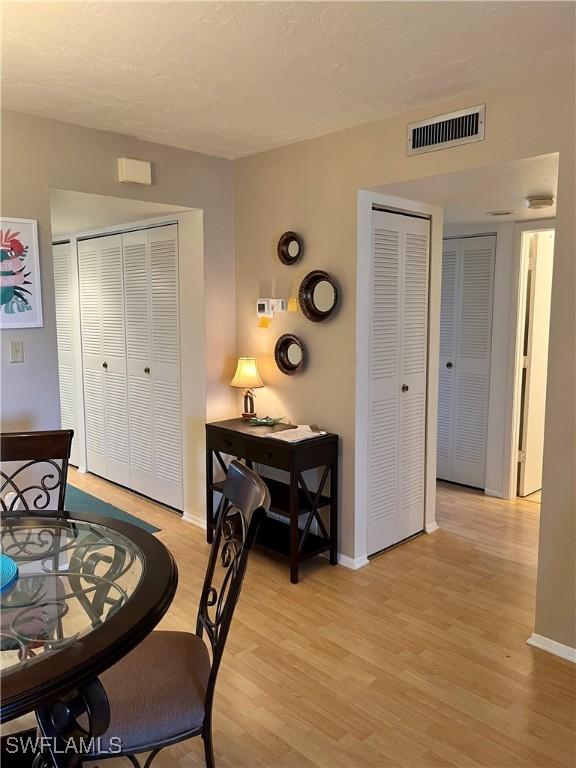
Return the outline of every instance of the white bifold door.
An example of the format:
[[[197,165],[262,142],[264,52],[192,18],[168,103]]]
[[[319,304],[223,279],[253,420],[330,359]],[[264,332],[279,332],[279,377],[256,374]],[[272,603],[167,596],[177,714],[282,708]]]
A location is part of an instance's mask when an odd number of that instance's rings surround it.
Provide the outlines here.
[[[496,238],[490,235],[445,240],[443,250],[441,305],[437,446],[437,477],[441,479],[484,489],[489,388],[494,267]]]
[[[124,295],[122,261],[122,235],[111,235],[78,242],[78,254],[83,377],[84,390],[87,469],[125,486],[130,485],[129,460],[129,437],[124,310]]]
[[[80,462],[77,396],[78,390],[78,379],[76,368],[75,350],[77,339],[78,326],[74,318],[74,307],[77,290],[75,284],[75,256],[72,252],[70,242],[53,244],[53,267],[54,275],[58,362],[60,394],[61,428],[74,430],[70,461],[73,465],[78,466]]]
[[[177,225],[166,225],[153,228],[86,240],[78,242],[78,253],[87,458],[87,469],[169,505],[181,509],[183,505],[180,378]]]
[[[131,487],[140,492],[177,508],[182,508],[182,458],[179,334],[177,226],[171,225],[123,234],[123,258],[124,270],[128,388],[128,408],[130,427],[130,465]]]
[[[375,210],[372,214],[372,246],[370,319],[368,460],[369,464],[368,505],[368,555],[387,548],[423,530],[425,507],[426,405],[428,337],[428,296],[430,221],[423,218]]]

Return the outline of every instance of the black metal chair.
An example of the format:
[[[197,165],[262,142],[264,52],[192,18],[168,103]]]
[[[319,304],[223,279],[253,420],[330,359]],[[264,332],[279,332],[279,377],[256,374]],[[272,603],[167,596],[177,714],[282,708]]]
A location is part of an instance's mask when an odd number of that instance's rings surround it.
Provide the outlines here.
[[[15,516],[27,513],[37,514],[50,513],[64,508],[67,473],[73,435],[73,430],[4,433],[0,434],[0,510],[2,515]],[[59,630],[60,617],[53,605],[46,610],[53,615],[52,619],[47,618],[42,607],[29,611],[27,627],[27,649],[32,650],[43,641],[43,636]],[[24,580],[20,583],[22,590],[38,588]],[[10,621],[10,611],[6,610],[2,612],[2,624]],[[54,584],[59,594],[65,590],[58,579]],[[7,639],[0,642],[0,650],[9,647]],[[33,640],[38,636],[39,644]]]
[[[55,430],[49,431],[2,433],[0,437],[0,509],[2,513],[21,514],[25,512],[36,512],[60,510],[64,509],[67,474],[73,434],[73,430]]]
[[[99,751],[90,755],[90,760],[123,755],[139,768],[137,754],[149,752],[143,768],[148,768],[159,751],[169,745],[197,736],[203,739],[207,768],[214,767],[212,736],[212,709],[216,680],[233,615],[240,593],[249,555],[260,523],[270,505],[268,488],[261,478],[238,461],[233,461],[228,468],[197,616],[196,633],[155,630],[130,654],[101,676],[110,704],[110,724],[108,730],[98,741]],[[209,649],[203,639],[204,633],[208,639]],[[219,560],[222,568],[216,568]]]
[[[73,430],[55,430],[11,433],[0,433],[0,513],[4,516],[15,516],[27,513],[36,514],[51,514],[55,511],[64,509],[67,474],[73,434]],[[27,638],[27,649],[32,650],[43,643],[43,635],[60,632],[60,616],[56,607],[50,608],[54,616],[46,618],[41,605],[38,610],[30,610],[26,627]],[[35,736],[35,728],[29,729],[33,724],[32,715],[28,715],[2,727],[2,741],[10,734]],[[2,623],[10,621],[10,611],[2,612]],[[11,647],[6,639],[0,645],[0,650],[7,650]],[[59,595],[64,590],[59,580],[55,585]],[[42,635],[41,642],[35,642],[35,634]]]

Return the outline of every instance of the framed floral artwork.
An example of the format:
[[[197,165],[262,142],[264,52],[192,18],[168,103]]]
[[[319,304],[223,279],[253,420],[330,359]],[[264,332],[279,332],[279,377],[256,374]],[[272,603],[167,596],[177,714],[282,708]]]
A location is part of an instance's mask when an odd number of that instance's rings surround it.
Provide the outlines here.
[[[0,329],[43,327],[41,288],[38,247],[37,221],[28,219],[16,219],[0,218]]]

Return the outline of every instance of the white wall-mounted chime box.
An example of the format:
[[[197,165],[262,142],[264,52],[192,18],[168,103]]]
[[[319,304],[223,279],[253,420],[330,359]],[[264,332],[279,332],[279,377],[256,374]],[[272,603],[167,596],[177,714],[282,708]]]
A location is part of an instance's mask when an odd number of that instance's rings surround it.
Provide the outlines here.
[[[123,183],[132,183],[144,185],[152,185],[151,163],[148,161],[122,157],[117,159],[118,177],[118,182]]]

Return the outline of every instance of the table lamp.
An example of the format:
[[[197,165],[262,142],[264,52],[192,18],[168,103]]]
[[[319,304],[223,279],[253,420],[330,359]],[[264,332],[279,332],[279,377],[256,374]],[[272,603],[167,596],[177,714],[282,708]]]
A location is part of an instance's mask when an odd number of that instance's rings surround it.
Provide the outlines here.
[[[254,408],[254,396],[253,389],[264,387],[257,368],[256,359],[251,357],[240,357],[238,360],[237,368],[230,385],[234,387],[244,389],[244,411],[242,414],[242,420],[248,420],[256,416]]]

